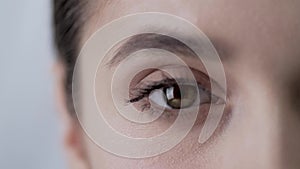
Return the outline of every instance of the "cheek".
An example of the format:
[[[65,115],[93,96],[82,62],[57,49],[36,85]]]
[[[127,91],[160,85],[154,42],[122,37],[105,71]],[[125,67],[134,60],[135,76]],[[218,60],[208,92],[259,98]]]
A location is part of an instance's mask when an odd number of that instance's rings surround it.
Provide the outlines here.
[[[200,130],[198,129],[193,129],[191,132],[181,143],[171,150],[161,155],[155,157],[143,159],[131,159],[119,157],[111,154],[105,151],[98,147],[87,138],[85,138],[86,147],[86,151],[88,155],[92,168],[105,168],[114,169],[125,168],[138,169],[142,168],[153,169],[180,169],[184,168],[188,169],[201,168],[222,168],[218,160],[219,156],[214,153],[217,150],[215,146],[211,146],[211,149],[203,145],[201,147],[195,138],[198,138]],[[221,150],[219,146],[219,151]],[[213,161],[209,163],[208,161]]]

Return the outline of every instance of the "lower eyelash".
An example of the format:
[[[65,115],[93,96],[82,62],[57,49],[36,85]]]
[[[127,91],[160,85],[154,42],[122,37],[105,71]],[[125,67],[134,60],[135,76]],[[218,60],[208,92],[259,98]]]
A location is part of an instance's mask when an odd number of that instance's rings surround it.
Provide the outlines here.
[[[149,103],[145,103],[140,106],[141,108],[142,113],[143,112],[149,110],[150,110],[150,104]]]
[[[148,115],[152,115],[160,113],[157,111],[159,110],[152,107],[151,108],[149,103],[148,105],[147,103],[141,106],[141,108],[144,109],[140,112],[142,113],[147,113]],[[171,121],[171,119],[175,119],[177,117],[177,113],[175,112],[168,111],[164,111],[161,115],[160,118],[165,119],[167,121]]]

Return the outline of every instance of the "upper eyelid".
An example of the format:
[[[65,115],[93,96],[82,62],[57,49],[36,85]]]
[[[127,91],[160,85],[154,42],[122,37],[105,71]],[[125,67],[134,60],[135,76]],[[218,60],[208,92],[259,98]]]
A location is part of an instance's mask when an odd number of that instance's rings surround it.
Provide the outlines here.
[[[172,82],[172,84],[177,84],[177,82],[181,84],[189,84],[193,85],[196,81],[197,84],[201,84],[204,88],[206,88],[210,90],[211,87],[210,80],[214,81],[205,73],[199,70],[189,67],[189,68],[194,75],[194,78],[190,79],[185,78],[187,77],[178,78],[168,77],[166,74],[165,77],[161,80],[152,81],[148,81],[151,82],[149,83],[147,81],[143,82],[139,82],[133,86],[135,88],[139,86],[142,87],[146,88],[148,84],[153,83],[166,83],[162,81],[164,80],[167,81],[169,81],[168,83]],[[161,71],[160,70],[156,70],[154,71],[153,71],[142,78],[140,80],[146,79],[148,76],[157,71]]]
[[[158,34],[152,33],[143,33],[145,34],[140,34],[133,36],[128,39],[116,49],[116,51],[112,53],[112,58],[109,58],[106,64],[106,66],[110,67],[111,68],[115,66],[120,62],[130,55],[132,53],[136,52],[136,51],[148,48],[158,48],[162,49],[167,50],[176,54],[180,54],[181,56],[195,58],[195,59],[199,59],[199,57],[195,54],[193,50],[188,47],[187,45],[180,41],[172,37],[165,35]],[[195,70],[200,73],[198,74],[203,74],[207,76],[209,80],[209,85],[208,83],[206,87],[211,87],[209,86],[212,82],[216,84],[221,88],[222,92],[226,90],[222,87],[218,85],[217,81],[211,77],[209,77],[203,72],[207,71],[200,71],[194,68],[190,67],[191,70]],[[188,41],[194,42],[193,38],[191,37],[186,37],[184,38]],[[226,56],[220,55],[220,59],[222,60]],[[219,45],[218,44],[218,48],[222,47]],[[224,42],[222,45],[223,46]]]

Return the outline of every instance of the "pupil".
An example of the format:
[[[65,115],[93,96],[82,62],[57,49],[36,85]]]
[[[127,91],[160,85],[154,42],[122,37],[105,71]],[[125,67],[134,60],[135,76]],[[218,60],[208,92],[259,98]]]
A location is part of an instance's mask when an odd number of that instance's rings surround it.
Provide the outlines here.
[[[175,86],[169,87],[164,89],[165,97],[166,97],[166,101],[168,105],[169,106],[176,109],[179,109],[181,104],[181,98],[180,89],[178,85],[173,85]]]
[[[169,96],[169,99],[181,99],[181,95],[179,86],[177,85],[174,86],[169,88],[167,88],[167,96]]]

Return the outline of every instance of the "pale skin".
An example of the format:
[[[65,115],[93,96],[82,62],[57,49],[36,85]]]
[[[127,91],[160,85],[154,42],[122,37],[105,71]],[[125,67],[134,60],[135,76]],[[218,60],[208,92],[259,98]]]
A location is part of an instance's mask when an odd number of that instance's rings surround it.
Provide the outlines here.
[[[224,56],[223,63],[227,79],[228,97],[227,107],[231,113],[231,119],[222,131],[216,133],[206,144],[198,144],[197,139],[200,129],[195,127],[187,137],[177,146],[166,153],[152,158],[142,159],[131,159],[119,157],[104,151],[92,142],[81,129],[80,125],[70,116],[63,101],[65,96],[62,85],[62,79],[64,75],[64,67],[58,62],[56,68],[58,83],[57,82],[58,100],[66,128],[65,133],[65,145],[70,165],[70,168],[86,169],[91,168],[117,169],[122,168],[139,169],[143,168],[148,169],[186,169],[203,168],[212,169],[216,168],[233,169],[260,169],[299,168],[300,132],[298,132],[300,128],[299,107],[290,104],[294,88],[300,87],[295,83],[299,81],[300,47],[300,1],[289,0],[285,1],[259,0],[191,0],[141,1],[128,0],[117,2],[112,1],[99,9],[94,8],[100,2],[95,1],[91,8],[93,15],[84,26],[81,45],[98,29],[109,22],[122,16],[139,12],[162,12],[172,14],[183,18],[194,24],[206,34],[212,41],[220,55]]]

